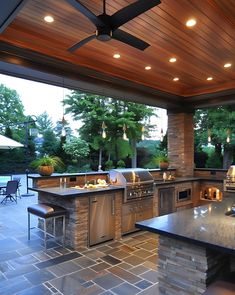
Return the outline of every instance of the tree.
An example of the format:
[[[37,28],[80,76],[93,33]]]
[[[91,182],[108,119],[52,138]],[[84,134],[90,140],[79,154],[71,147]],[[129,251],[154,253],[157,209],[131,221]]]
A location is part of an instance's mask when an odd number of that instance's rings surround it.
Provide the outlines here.
[[[223,168],[226,169],[228,168],[233,160],[234,156],[235,146],[235,138],[233,137],[232,130],[234,130],[235,124],[235,106],[224,106],[211,109],[201,109],[196,111],[195,116],[195,151],[201,151],[201,146],[206,146],[208,143],[208,135],[212,136],[211,137],[211,143],[215,148],[215,155],[212,156],[216,159],[216,164],[218,167],[218,159],[223,159]],[[228,141],[229,136],[229,143]]]
[[[4,126],[10,126],[14,123],[18,122],[22,122],[25,120],[24,109],[23,105],[21,101],[17,92],[7,87],[2,84],[0,84],[0,124]]]
[[[136,143],[141,140],[143,122],[145,121],[154,114],[154,108],[148,107],[144,105],[140,104],[131,103],[97,95],[87,94],[77,91],[73,91],[64,101],[66,108],[66,113],[71,113],[75,120],[81,120],[83,124],[79,131],[81,138],[87,141],[93,149],[99,151],[99,164],[101,163],[102,153],[105,150],[107,160],[114,160],[116,164],[121,158],[132,156],[132,167],[136,166]],[[126,132],[130,142],[123,140],[123,126],[126,126]],[[101,128],[104,122],[105,127],[104,128],[108,138],[102,138],[101,133]],[[146,136],[148,131],[149,124],[146,124]]]
[[[46,130],[44,133],[42,146],[40,148],[40,152],[41,156],[47,155],[51,156],[56,155],[56,153],[58,148],[59,142],[54,133],[53,130]]]
[[[67,154],[71,156],[72,159],[77,161],[81,159],[86,158],[89,154],[89,146],[86,141],[83,140],[79,138],[74,137],[67,140],[63,146],[63,148]]]
[[[37,117],[37,125],[38,133],[43,135],[47,130],[52,130],[53,128],[53,124],[52,120],[47,112],[45,112],[43,113]]]

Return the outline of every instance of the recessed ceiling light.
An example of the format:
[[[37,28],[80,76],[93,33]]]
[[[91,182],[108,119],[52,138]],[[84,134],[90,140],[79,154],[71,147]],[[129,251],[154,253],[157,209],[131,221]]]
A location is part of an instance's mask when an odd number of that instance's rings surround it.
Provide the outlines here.
[[[209,81],[213,80],[213,77],[208,77],[207,80]]]
[[[48,15],[44,17],[44,21],[48,23],[50,23],[54,22],[54,18],[52,16]]]
[[[178,77],[174,77],[173,80],[174,81],[179,81],[179,78]]]
[[[146,65],[145,70],[151,70],[151,66],[147,66]]]
[[[177,61],[178,60],[174,57],[173,57],[169,59],[169,62],[173,63]]]
[[[122,56],[118,53],[115,53],[113,56],[113,58],[118,59]]]
[[[226,63],[225,65],[224,63],[224,68],[228,68],[232,66],[232,64],[230,63]]]
[[[189,27],[191,27],[195,26],[197,22],[196,21],[195,19],[190,19],[186,22],[186,26]]]

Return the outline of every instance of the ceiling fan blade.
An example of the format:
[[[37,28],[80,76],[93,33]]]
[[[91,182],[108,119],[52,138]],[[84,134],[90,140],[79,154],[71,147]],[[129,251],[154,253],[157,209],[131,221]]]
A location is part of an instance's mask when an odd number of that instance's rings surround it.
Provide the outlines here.
[[[90,41],[96,38],[96,35],[92,35],[84,39],[83,40],[76,43],[71,47],[68,49],[68,51],[73,52],[81,47]]]
[[[112,35],[112,38],[127,44],[131,46],[140,50],[144,50],[151,45],[142,40],[122,30],[118,29],[114,31]]]
[[[154,7],[155,6],[160,4],[162,2],[159,0],[139,0],[121,9],[112,15],[111,18],[112,29],[116,29],[122,25],[136,17]]]
[[[66,0],[68,3],[78,10],[85,16],[96,26],[104,26],[104,23],[91,11],[80,2],[81,1],[75,0]]]

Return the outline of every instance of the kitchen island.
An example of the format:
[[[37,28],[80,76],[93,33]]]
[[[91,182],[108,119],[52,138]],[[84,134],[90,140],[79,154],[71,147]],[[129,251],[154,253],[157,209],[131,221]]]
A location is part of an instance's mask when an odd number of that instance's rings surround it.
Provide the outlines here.
[[[158,250],[159,264],[159,286],[160,294],[167,294],[171,295],[182,294],[191,294],[198,295],[203,293],[208,285],[225,269],[229,270],[231,263],[235,256],[235,215],[230,214],[232,205],[235,205],[235,195],[227,193],[222,202],[218,202],[185,210],[135,223],[138,228],[159,234],[159,246]]]
[[[101,242],[112,238],[117,240],[121,238],[121,211],[123,192],[123,187],[119,186],[104,186],[106,187],[101,187],[90,189],[71,187],[66,188],[52,187],[31,188],[31,190],[38,192],[38,199],[39,203],[49,203],[64,207],[68,212],[66,219],[66,238],[65,243],[78,250],[81,247],[86,247],[96,243],[95,239],[93,237],[91,232],[100,234],[100,238],[97,242]],[[110,221],[105,218],[105,214],[99,218],[100,214],[102,214],[103,206],[99,207],[99,201],[102,199],[109,213],[108,217]],[[92,220],[91,211],[92,204],[95,209],[95,218],[100,220],[97,223],[95,219],[91,225]],[[103,229],[107,228],[113,231],[110,236],[106,237],[103,233]]]

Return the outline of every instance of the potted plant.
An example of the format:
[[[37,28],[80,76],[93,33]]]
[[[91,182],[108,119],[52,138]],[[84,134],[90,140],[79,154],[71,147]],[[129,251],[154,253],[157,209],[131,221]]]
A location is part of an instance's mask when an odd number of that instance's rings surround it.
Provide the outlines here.
[[[156,157],[156,161],[159,166],[160,169],[163,170],[167,170],[167,169],[169,166],[169,160],[166,154],[162,153],[161,153]]]
[[[64,167],[64,164],[60,158],[56,156],[45,156],[41,158],[39,158],[31,162],[31,167],[35,169],[37,169],[38,173],[43,176],[49,176],[53,173],[55,169],[62,168]]]

